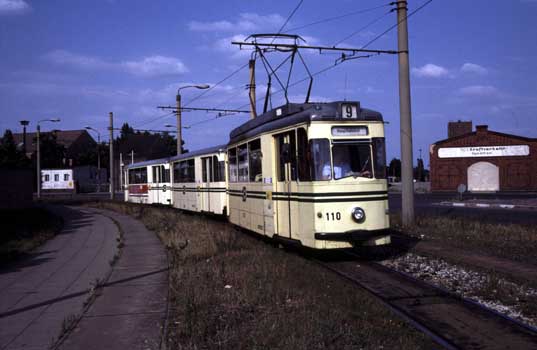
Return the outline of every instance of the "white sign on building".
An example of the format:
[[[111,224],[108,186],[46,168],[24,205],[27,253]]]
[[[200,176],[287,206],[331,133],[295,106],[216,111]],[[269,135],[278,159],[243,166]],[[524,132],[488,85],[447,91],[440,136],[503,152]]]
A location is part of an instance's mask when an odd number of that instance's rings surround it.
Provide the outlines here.
[[[497,157],[520,156],[529,156],[529,145],[511,145],[509,146],[487,146],[465,147],[457,147],[439,148],[438,153],[438,158],[456,158],[479,157]]]

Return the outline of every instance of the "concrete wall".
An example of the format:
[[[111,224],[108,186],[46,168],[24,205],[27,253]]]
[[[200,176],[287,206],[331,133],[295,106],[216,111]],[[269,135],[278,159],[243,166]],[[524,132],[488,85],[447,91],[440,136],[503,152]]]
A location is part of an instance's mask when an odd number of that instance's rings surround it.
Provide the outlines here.
[[[4,209],[8,208],[12,209],[17,208],[24,208],[32,205],[33,187],[34,178],[32,169],[19,169],[15,170],[7,169],[0,169],[0,209]]]

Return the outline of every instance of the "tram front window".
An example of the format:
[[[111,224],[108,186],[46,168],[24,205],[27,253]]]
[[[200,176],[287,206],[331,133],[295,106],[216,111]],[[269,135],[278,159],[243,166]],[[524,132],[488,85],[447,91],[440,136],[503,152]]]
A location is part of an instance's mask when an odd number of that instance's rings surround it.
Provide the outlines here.
[[[371,150],[370,145],[354,144],[337,144],[332,147],[333,165],[334,179],[336,180],[347,177],[361,177],[372,178],[372,173]]]

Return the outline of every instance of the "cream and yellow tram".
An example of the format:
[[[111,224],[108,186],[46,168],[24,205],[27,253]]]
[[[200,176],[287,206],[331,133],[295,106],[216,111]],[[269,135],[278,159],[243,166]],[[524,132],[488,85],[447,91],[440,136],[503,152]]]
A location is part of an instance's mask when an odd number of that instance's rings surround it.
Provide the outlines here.
[[[199,212],[208,212],[216,214],[226,214],[227,209],[225,158],[226,154],[225,145],[221,145],[193,152],[183,154],[171,158],[170,160],[173,171],[172,177],[173,185],[173,194],[172,205],[176,208]]]
[[[167,158],[163,158],[130,164],[125,169],[124,179],[125,187],[125,201],[147,204],[159,204],[170,205],[172,197],[171,193],[170,164]]]
[[[390,243],[386,170],[384,124],[381,114],[361,107],[359,102],[334,102],[327,103],[288,104],[270,111],[246,123],[232,131],[227,149],[228,155],[228,182],[229,220],[234,224],[270,237],[298,242],[305,246],[318,249],[343,248],[359,245],[380,245]]]

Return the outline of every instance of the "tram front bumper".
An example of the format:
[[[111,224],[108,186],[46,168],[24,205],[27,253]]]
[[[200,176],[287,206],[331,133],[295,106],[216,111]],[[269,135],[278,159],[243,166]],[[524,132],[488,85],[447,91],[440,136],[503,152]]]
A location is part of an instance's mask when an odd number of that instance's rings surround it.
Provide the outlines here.
[[[331,233],[317,232],[314,236],[316,240],[332,241],[355,242],[360,242],[372,240],[383,237],[390,236],[392,230],[388,229],[380,229],[378,230],[354,230],[343,232]]]

